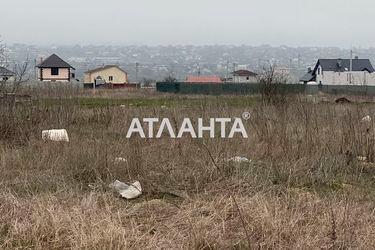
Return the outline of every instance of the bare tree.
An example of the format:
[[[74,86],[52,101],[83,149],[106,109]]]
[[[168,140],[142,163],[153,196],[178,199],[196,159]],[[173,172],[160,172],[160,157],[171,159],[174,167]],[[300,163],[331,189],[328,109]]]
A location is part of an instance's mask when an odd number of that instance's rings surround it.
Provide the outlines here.
[[[20,64],[16,63],[13,70],[14,76],[13,74],[13,79],[9,79],[8,77],[0,79],[0,94],[4,95],[7,91],[7,85],[10,85],[10,94],[15,95],[18,91],[21,84],[28,81],[29,79],[27,75],[29,63],[29,59],[28,56],[24,62]],[[0,66],[4,67],[8,66],[6,64],[6,57],[7,59],[6,50],[6,46],[0,35]]]
[[[6,48],[5,44],[1,38],[1,35],[0,38],[0,67],[4,67],[5,66],[6,56]],[[6,81],[9,79],[1,77],[0,82],[0,98],[2,94],[3,95],[5,87]]]
[[[20,86],[24,83],[28,81],[29,81],[28,69],[29,67],[29,59],[28,56],[24,62],[20,64],[16,63],[14,67],[14,81],[12,85],[11,92],[13,94],[17,94],[18,91]]]
[[[21,85],[29,80],[28,71],[29,61],[28,57],[24,62],[20,64],[16,63],[13,70],[14,75],[11,79],[7,78],[1,80],[0,85],[0,99],[3,99],[7,105],[12,106],[14,106],[16,102],[17,95],[19,91]]]
[[[173,83],[177,82],[177,79],[171,75],[167,75],[169,76],[165,77],[163,81],[166,83]]]
[[[282,97],[282,92],[279,86],[286,83],[288,79],[288,75],[283,72],[277,70],[277,65],[274,63],[269,63],[269,65],[263,67],[263,69],[262,73],[258,75],[258,80],[260,83],[262,88],[261,90],[262,98],[268,102],[278,102],[282,101],[281,98]]]
[[[0,66],[4,67],[6,62],[6,46],[0,35]]]

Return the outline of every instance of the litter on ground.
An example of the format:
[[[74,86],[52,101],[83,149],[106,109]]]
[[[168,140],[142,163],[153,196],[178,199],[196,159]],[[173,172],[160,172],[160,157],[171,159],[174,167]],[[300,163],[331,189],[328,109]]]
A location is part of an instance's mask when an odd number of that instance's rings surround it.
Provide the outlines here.
[[[247,163],[252,161],[245,157],[235,156],[237,157],[233,157],[228,160],[229,162],[242,163]]]
[[[115,163],[122,163],[127,162],[127,159],[122,157],[118,157],[116,158],[115,159]]]
[[[363,122],[371,122],[372,120],[372,118],[368,115],[364,117],[360,120]]]
[[[357,159],[358,161],[365,162],[367,161],[367,157],[362,156],[358,156]]]
[[[122,197],[129,200],[132,199],[138,198],[142,193],[142,190],[141,185],[139,181],[137,181],[130,185],[117,180],[111,184],[110,183],[110,187],[117,191],[121,196]]]
[[[42,131],[42,138],[44,141],[48,141],[65,142],[69,142],[69,139],[67,131],[64,129],[54,129],[52,130],[46,130]]]

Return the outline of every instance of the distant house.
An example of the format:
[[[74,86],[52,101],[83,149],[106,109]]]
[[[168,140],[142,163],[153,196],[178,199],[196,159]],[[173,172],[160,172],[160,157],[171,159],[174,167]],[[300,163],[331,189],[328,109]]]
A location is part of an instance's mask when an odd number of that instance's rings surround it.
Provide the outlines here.
[[[74,68],[55,54],[54,54],[49,57],[36,66],[38,69],[38,80],[42,81],[57,82],[55,81],[62,82],[69,82],[73,79],[75,79]]]
[[[257,76],[259,76],[255,73],[248,70],[239,70],[232,72],[233,78],[232,82],[233,81],[235,83],[257,83],[258,81]]]
[[[326,85],[375,85],[375,71],[369,59],[360,59],[357,57],[354,59],[319,59],[316,65],[313,70],[311,70],[305,75],[301,78],[301,82],[305,83],[313,81],[319,84]]]
[[[313,74],[313,72],[312,68],[308,68],[308,72],[303,76],[300,78],[300,82],[306,84],[312,82],[316,82],[316,75]]]
[[[127,72],[120,68],[119,66],[115,65],[107,65],[102,67],[101,67],[87,71],[85,72],[84,81],[85,84],[94,84],[95,82],[95,86],[106,84],[117,85],[124,85],[129,83],[128,79],[128,75]]]
[[[188,83],[208,83],[212,84],[223,83],[223,81],[220,77],[216,76],[188,76],[185,82]]]
[[[0,81],[6,81],[14,79],[15,73],[5,68],[0,66]]]

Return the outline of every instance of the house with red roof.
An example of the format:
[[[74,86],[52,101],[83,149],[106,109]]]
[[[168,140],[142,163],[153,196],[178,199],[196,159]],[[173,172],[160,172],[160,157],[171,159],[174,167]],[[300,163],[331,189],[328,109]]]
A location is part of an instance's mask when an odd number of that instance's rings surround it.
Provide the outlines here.
[[[223,81],[220,77],[216,76],[188,76],[186,79],[185,83],[201,83],[218,84],[223,83]]]

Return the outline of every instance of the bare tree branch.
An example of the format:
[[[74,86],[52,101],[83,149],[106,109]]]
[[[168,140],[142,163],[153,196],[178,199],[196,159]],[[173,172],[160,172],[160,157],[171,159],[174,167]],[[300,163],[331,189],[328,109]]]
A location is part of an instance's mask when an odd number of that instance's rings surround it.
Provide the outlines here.
[[[6,46],[0,35],[0,66],[4,67],[6,62]]]
[[[14,74],[15,72],[14,80],[11,93],[16,94],[18,91],[20,86],[24,83],[28,81],[29,81],[29,75],[27,75],[29,63],[29,58],[27,57],[25,61],[21,64],[16,63],[14,67]]]
[[[277,66],[276,63],[274,63],[270,62],[269,65],[263,67],[263,71],[258,77],[258,81],[263,85],[262,88],[262,97],[268,102],[279,102],[278,94],[280,94],[278,89],[278,85],[287,83],[288,77],[285,73],[277,70]]]

